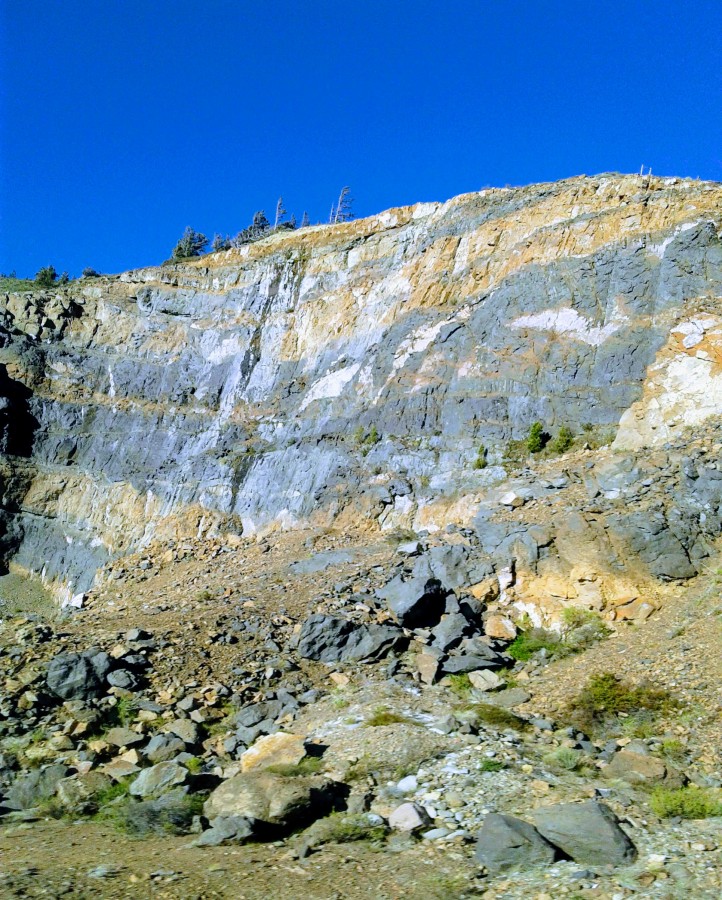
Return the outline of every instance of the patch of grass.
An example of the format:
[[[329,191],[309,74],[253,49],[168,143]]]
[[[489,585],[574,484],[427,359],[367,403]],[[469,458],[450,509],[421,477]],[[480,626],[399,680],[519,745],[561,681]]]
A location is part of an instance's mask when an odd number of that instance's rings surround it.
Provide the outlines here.
[[[462,699],[468,698],[472,691],[472,686],[469,677],[467,673],[460,673],[445,676],[444,682],[451,692]]]
[[[469,716],[476,724],[483,724],[502,729],[511,729],[519,731],[527,730],[528,723],[523,719],[506,709],[505,708],[485,703],[476,703],[466,709]]]
[[[132,779],[127,778],[113,783],[100,791],[94,797],[94,803],[102,814],[103,807],[106,807],[122,798],[126,798],[129,794],[129,790]]]
[[[470,877],[467,873],[455,873],[436,871],[430,874],[425,874],[415,880],[415,886],[419,893],[414,896],[422,896],[431,900],[451,900],[451,898],[459,898],[467,896],[467,892],[474,889]]]
[[[659,818],[679,817],[685,819],[702,819],[711,817],[722,816],[722,796],[719,790],[706,789],[694,786],[689,786],[677,789],[672,789],[659,786],[652,791],[649,801],[652,810]]]
[[[361,841],[383,841],[388,831],[384,824],[372,824],[366,814],[353,814],[341,812],[336,812],[315,823],[310,830],[313,834],[313,841],[314,845],[326,843],[345,843]]]
[[[573,650],[564,644],[563,640],[558,634],[539,628],[533,628],[527,631],[521,631],[508,647],[506,652],[513,658],[519,661],[528,661],[534,654],[544,649],[549,657],[560,658],[570,654]]]
[[[21,292],[30,291],[37,287],[34,281],[30,279],[17,278],[13,273],[9,275],[0,274],[0,292],[6,293],[15,292]]]
[[[286,777],[296,777],[312,775],[318,773],[323,767],[323,760],[319,757],[306,757],[297,764],[278,764],[268,767],[268,772]]]
[[[543,756],[544,763],[554,769],[561,769],[567,771],[575,771],[580,768],[583,762],[584,756],[582,752],[568,747],[561,747]]]
[[[679,705],[666,690],[657,689],[647,684],[632,685],[613,673],[601,673],[590,677],[585,686],[567,707],[567,715],[571,722],[583,731],[598,731],[605,728],[612,720],[616,725],[619,713],[637,716],[641,714],[655,714],[669,710]]]
[[[183,763],[188,771],[192,775],[199,775],[203,767],[203,761],[198,757],[194,756],[187,760]]]
[[[479,764],[478,769],[481,772],[491,773],[500,771],[504,768],[504,764],[498,760],[494,759],[486,758]]]
[[[666,758],[674,762],[682,762],[685,758],[685,749],[683,744],[677,739],[670,738],[661,740],[660,750],[661,754]]]
[[[404,724],[417,725],[417,722],[405,715],[394,712],[383,706],[378,706],[365,721],[366,727],[374,727],[385,726],[395,724]]]

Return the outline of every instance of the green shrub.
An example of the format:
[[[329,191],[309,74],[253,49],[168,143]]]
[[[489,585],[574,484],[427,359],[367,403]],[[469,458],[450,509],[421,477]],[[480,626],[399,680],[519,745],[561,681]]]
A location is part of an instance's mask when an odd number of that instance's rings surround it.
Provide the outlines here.
[[[473,468],[477,470],[482,470],[486,468],[488,464],[487,457],[487,448],[482,444],[479,448],[478,453],[473,465]]]
[[[370,717],[366,719],[365,725],[371,727],[376,727],[394,724],[406,724],[417,725],[417,722],[405,715],[396,713],[380,706],[375,709]]]
[[[650,808],[659,818],[678,817],[685,819],[701,819],[718,816],[722,816],[722,797],[718,791],[691,786],[675,789],[659,786],[654,788],[650,796]]]
[[[388,832],[384,824],[372,824],[369,820],[367,815],[362,813],[358,814],[343,812],[336,812],[314,823],[306,834],[313,834],[313,842],[315,846],[326,843],[346,843],[360,841],[382,841]]]
[[[504,764],[498,760],[486,758],[479,764],[478,769],[481,772],[491,773],[500,771],[504,768]]]
[[[526,721],[505,708],[485,703],[476,703],[466,709],[467,715],[477,724],[483,724],[502,729],[511,729],[519,731],[525,730],[529,725]]]
[[[657,713],[669,710],[678,704],[667,691],[654,688],[646,684],[632,685],[612,673],[601,673],[590,677],[585,686],[569,705],[567,711],[570,720],[582,730],[597,730],[606,726],[612,721],[616,722],[619,713],[630,715]]]
[[[575,771],[581,766],[584,756],[582,752],[569,747],[561,747],[547,754],[543,757],[543,761],[549,766],[553,768],[562,769],[568,771]]]
[[[36,273],[35,280],[36,285],[42,288],[48,288],[52,287],[59,277],[57,272],[51,264],[50,266],[43,267]]]
[[[544,432],[544,428],[541,422],[537,421],[532,424],[526,441],[526,447],[529,453],[535,454],[541,452],[548,440],[549,436]]]
[[[472,690],[472,686],[468,674],[464,673],[458,674],[445,675],[444,682],[448,687],[451,692],[463,699],[468,697]]]
[[[549,446],[549,448],[553,453],[562,454],[572,447],[574,440],[574,436],[571,430],[566,426],[562,426],[554,439]]]
[[[506,652],[513,658],[519,661],[528,661],[533,655],[541,650],[546,650],[549,657],[561,658],[572,652],[570,648],[566,647],[562,639],[558,634],[539,628],[533,628],[529,630],[520,632],[514,640],[508,647]]]

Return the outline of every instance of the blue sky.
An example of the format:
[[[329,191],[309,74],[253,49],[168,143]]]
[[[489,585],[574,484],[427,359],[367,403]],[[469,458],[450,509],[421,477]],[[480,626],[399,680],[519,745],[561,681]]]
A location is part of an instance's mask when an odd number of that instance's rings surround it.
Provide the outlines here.
[[[582,0],[506,0],[444,3],[427,0],[273,0],[0,0],[0,271],[29,275],[50,263],[77,276],[86,265],[108,273],[163,261],[187,224],[208,234],[238,232],[259,208],[270,214],[280,193],[289,211],[323,221],[342,185],[350,185],[358,217],[410,202],[445,199],[461,192],[609,171],[633,172],[650,165],[654,172],[722,180],[722,4],[717,0],[594,2]]]

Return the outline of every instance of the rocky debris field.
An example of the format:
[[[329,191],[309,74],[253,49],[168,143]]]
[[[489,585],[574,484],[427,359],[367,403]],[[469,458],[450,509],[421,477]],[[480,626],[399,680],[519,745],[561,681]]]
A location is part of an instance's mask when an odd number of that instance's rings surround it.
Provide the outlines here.
[[[471,529],[432,535],[340,535],[328,532],[288,533],[257,542],[233,539],[160,546],[111,566],[97,591],[55,618],[38,614],[2,618],[0,641],[3,681],[0,699],[0,884],[6,896],[199,897],[363,897],[466,897],[717,897],[722,849],[720,605],[716,556],[692,585],[671,587],[652,615],[635,620],[576,608],[559,633],[535,629],[503,608],[504,571],[490,579],[484,553]]]

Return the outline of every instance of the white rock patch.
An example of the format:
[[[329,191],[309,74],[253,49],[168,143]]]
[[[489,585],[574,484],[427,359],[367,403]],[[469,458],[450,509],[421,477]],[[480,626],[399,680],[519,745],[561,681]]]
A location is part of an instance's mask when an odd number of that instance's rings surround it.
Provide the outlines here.
[[[558,334],[568,335],[592,346],[599,346],[620,328],[626,317],[618,316],[604,326],[595,325],[588,319],[571,308],[564,308],[553,310],[546,310],[536,314],[532,314],[519,317],[510,323],[511,328],[531,328],[552,331]]]

